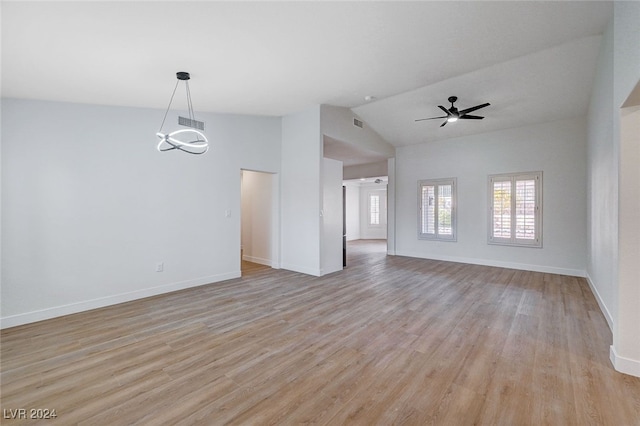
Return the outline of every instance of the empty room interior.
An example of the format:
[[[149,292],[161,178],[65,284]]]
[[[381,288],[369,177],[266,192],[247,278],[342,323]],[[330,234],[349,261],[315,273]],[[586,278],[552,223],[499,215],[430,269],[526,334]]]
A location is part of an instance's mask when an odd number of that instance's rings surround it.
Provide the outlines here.
[[[640,4],[635,1],[427,1],[423,2],[1,1],[0,405],[3,424],[228,424],[597,425],[640,426]]]

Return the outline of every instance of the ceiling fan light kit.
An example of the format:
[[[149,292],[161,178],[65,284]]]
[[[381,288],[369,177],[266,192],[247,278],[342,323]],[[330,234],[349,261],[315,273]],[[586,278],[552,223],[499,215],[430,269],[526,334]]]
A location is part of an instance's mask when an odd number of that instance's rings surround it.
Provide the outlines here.
[[[454,104],[458,98],[455,96],[451,96],[447,99],[451,104],[451,108],[446,108],[441,105],[437,105],[446,115],[442,116],[419,119],[414,120],[417,122],[421,121],[437,119],[446,119],[439,127],[444,127],[448,122],[450,123],[458,121],[460,119],[475,119],[477,120],[482,119],[485,117],[474,115],[470,115],[469,113],[485,107],[490,105],[490,103],[485,103],[461,110],[457,109]]]
[[[173,150],[179,150],[191,154],[198,155],[206,153],[209,148],[208,140],[202,131],[204,131],[204,122],[195,120],[188,82],[190,75],[188,72],[176,72],[177,80],[166,111],[159,130],[156,135],[159,139],[157,147],[158,151],[163,152]],[[189,118],[178,116],[178,124],[190,128],[188,129],[182,129],[167,133],[163,133],[163,127],[177,88],[180,81],[184,81],[186,88],[186,96]],[[181,135],[182,140],[176,136]]]

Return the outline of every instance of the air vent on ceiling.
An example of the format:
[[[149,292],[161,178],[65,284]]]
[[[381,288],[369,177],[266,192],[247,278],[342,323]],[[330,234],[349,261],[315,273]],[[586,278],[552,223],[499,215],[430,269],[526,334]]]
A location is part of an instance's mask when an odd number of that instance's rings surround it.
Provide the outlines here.
[[[363,128],[364,124],[363,121],[360,120],[356,118],[354,118],[353,121],[353,123],[356,127]]]
[[[191,119],[185,117],[179,116],[178,119],[178,124],[180,125],[189,127],[197,129],[204,131],[204,122]]]

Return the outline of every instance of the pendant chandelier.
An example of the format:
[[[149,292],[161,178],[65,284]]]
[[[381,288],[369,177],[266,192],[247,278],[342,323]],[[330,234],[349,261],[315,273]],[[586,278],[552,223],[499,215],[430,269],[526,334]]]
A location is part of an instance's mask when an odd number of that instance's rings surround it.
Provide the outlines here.
[[[163,152],[173,150],[179,150],[191,154],[198,155],[203,154],[209,150],[209,144],[207,139],[203,132],[204,130],[204,122],[195,120],[188,81],[191,75],[187,72],[177,72],[177,81],[172,94],[166,111],[159,130],[155,135],[160,139],[157,147],[158,151]],[[167,133],[163,133],[163,127],[177,89],[180,81],[184,81],[186,88],[186,98],[189,117],[178,116],[178,124],[190,128],[186,129],[182,129]]]

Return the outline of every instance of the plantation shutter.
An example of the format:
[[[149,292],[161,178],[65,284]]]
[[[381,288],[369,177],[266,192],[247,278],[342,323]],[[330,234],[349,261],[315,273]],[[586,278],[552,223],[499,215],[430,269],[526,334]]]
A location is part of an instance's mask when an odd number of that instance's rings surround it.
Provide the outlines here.
[[[455,241],[455,179],[438,179],[438,180],[419,181],[419,233],[418,237],[421,239],[439,239]]]
[[[542,223],[541,199],[542,195],[542,172],[521,174],[510,174],[490,176],[490,204],[489,243],[498,244],[541,247]]]
[[[425,234],[435,235],[435,186],[431,185],[426,185],[422,187],[422,200],[421,204],[422,216],[422,233]]]
[[[438,186],[438,234],[450,236],[453,232],[452,225],[452,184],[443,184]]]

